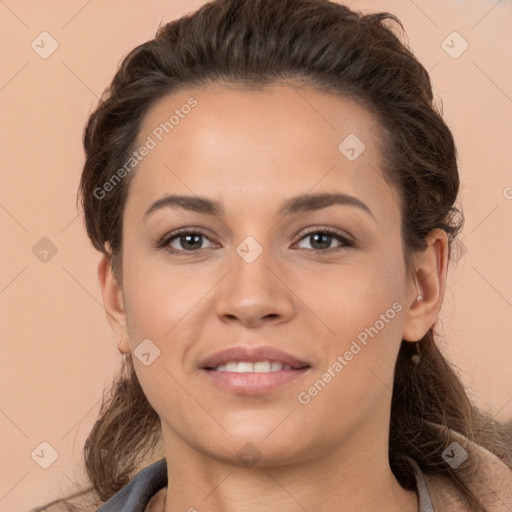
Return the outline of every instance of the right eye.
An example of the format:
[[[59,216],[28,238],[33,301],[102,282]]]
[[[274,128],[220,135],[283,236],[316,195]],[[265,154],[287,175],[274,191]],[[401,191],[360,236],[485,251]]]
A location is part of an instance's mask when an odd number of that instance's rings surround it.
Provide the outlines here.
[[[201,246],[205,240],[210,240],[205,234],[199,231],[186,228],[184,228],[177,231],[166,234],[158,244],[158,246],[166,249],[172,253],[190,253],[197,252],[206,248]]]

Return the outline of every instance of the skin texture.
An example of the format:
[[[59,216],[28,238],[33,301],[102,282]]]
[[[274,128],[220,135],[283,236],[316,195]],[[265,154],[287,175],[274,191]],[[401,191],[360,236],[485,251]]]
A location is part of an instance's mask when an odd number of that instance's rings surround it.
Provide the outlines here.
[[[414,272],[407,276],[402,252],[400,203],[396,191],[382,178],[377,121],[370,112],[348,99],[282,83],[257,91],[221,84],[175,92],[155,104],[144,120],[139,138],[141,142],[192,97],[199,103],[141,161],[133,177],[123,217],[123,276],[120,284],[111,273],[109,255],[102,256],[98,271],[107,317],[120,339],[120,351],[133,352],[144,339],[150,339],[161,353],[149,367],[132,357],[143,390],[161,419],[163,440],[168,463],[169,487],[152,501],[152,510],[267,511],[418,511],[416,493],[402,489],[390,470],[387,453],[388,428],[394,365],[401,340],[418,341],[436,321],[443,299],[447,265],[447,238],[443,230],[432,231],[427,249],[414,257]],[[264,395],[245,396],[223,391],[210,383],[198,366],[201,358],[232,345],[277,347],[309,363],[309,370],[291,383]],[[309,389],[365,329],[371,326],[397,302],[399,310],[307,404],[298,402],[298,394]],[[351,205],[339,205],[283,216],[277,213],[284,201],[298,194],[347,193],[365,203],[374,215]],[[219,202],[225,211],[222,217],[167,206],[144,215],[154,202],[170,194],[199,195]],[[183,227],[203,228],[205,235],[192,252],[184,239],[174,238],[172,246],[180,255],[155,245],[165,235]],[[365,143],[365,151],[352,162],[337,147],[351,133]],[[264,251],[249,264],[235,250],[250,235]],[[354,243],[346,247],[334,237],[319,245],[306,232],[320,233],[330,227]],[[247,442],[257,447],[258,463],[250,467],[238,458]]]

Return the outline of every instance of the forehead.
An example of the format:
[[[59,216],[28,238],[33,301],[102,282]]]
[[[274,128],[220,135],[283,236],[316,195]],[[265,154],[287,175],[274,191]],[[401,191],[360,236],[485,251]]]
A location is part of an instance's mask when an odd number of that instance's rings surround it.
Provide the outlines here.
[[[260,90],[212,84],[205,88],[181,90],[168,95],[150,109],[143,121],[138,139],[138,148],[145,144],[151,148],[137,165],[130,188],[129,200],[135,198],[142,207],[169,193],[206,195],[218,200],[240,205],[249,203],[260,204],[311,191],[341,191],[355,195],[384,209],[396,209],[398,197],[383,178],[378,122],[370,112],[350,99],[324,93],[310,87],[294,87],[287,85],[273,85]]]

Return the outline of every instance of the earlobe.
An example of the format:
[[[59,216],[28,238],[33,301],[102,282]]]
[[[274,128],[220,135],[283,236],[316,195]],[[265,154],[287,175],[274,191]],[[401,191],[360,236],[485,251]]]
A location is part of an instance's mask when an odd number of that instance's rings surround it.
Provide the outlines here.
[[[107,253],[103,253],[98,264],[98,277],[108,322],[116,334],[117,338],[121,340],[119,347],[123,351],[129,351],[126,321],[126,317],[123,300],[122,289],[120,284],[112,272],[111,265],[111,255]]]
[[[406,310],[407,316],[403,328],[402,339],[413,342],[421,339],[437,320],[442,304],[446,281],[448,257],[448,240],[445,230],[436,229],[431,231],[427,239],[428,244],[427,248],[416,255],[416,269],[413,275],[408,278],[407,289],[412,290],[407,297],[406,302],[407,306]]]

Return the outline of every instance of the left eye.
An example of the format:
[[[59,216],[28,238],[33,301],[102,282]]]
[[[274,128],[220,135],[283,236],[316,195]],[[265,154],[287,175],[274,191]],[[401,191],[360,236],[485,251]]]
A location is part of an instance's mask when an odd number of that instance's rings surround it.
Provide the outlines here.
[[[336,233],[330,231],[322,230],[318,230],[320,231],[311,232],[305,235],[300,241],[309,241],[312,247],[308,247],[300,246],[302,248],[313,250],[325,251],[331,249],[335,249],[340,247],[347,246],[347,247],[352,245],[349,240],[342,236]],[[339,245],[336,247],[331,247],[332,241],[338,241]]]

